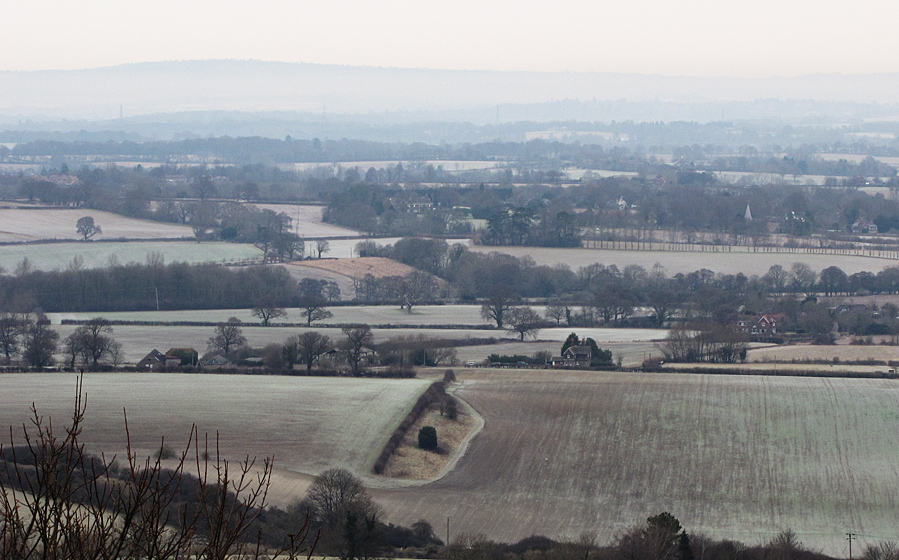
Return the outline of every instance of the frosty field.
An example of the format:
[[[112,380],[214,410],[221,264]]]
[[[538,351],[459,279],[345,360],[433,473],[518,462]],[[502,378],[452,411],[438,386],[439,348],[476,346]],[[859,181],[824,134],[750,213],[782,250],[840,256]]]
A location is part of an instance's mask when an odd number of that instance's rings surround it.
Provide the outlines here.
[[[845,532],[851,530],[872,541],[899,538],[894,516],[899,503],[899,385],[896,381],[516,370],[456,369],[460,382],[455,394],[474,407],[486,423],[452,471],[436,482],[419,486],[372,476],[368,471],[380,446],[430,380],[393,380],[161,374],[89,374],[84,378],[89,413],[84,436],[90,450],[123,451],[122,407],[127,410],[133,444],[141,454],[151,454],[163,435],[175,450],[183,445],[192,422],[204,433],[220,433],[223,453],[228,457],[274,455],[278,469],[272,487],[273,502],[284,506],[300,496],[310,476],[335,465],[348,468],[365,479],[390,522],[408,525],[424,517],[434,525],[451,516],[454,534],[478,531],[490,538],[510,542],[538,532],[553,537],[574,536],[588,530],[604,541],[652,514],[670,510],[691,531],[756,544],[790,527],[806,545],[845,557]],[[32,401],[57,424],[70,413],[75,374],[4,374],[0,376],[0,426],[22,425]]]
[[[180,262],[197,263],[230,263],[248,260],[260,262],[262,255],[261,250],[251,245],[220,242],[171,241],[167,242],[149,241],[133,241],[129,242],[87,242],[53,243],[30,245],[10,245],[0,246],[0,266],[12,273],[26,256],[35,270],[65,270],[73,261],[76,256],[81,256],[83,268],[102,268],[108,266],[112,257],[121,265],[132,263],[145,263],[149,254],[161,254],[166,263]]]
[[[91,239],[128,239],[193,238],[194,234],[189,226],[135,219],[107,212],[88,209],[44,208],[0,208],[0,242],[15,242],[48,239],[81,239],[76,229],[76,223],[81,217],[91,216],[102,229],[102,233],[96,235]]]
[[[236,461],[248,455],[260,457],[273,456],[279,469],[315,474],[332,467],[344,467],[361,474],[367,473],[387,439],[430,382],[426,380],[388,380],[267,376],[112,373],[85,375],[84,386],[88,406],[84,437],[89,450],[123,455],[125,448],[123,407],[127,412],[132,444],[138,454],[146,457],[158,450],[162,437],[175,451],[185,447],[192,423],[196,423],[201,435],[209,433],[212,443],[219,432],[223,457]],[[51,416],[56,427],[70,418],[77,374],[1,374],[0,379],[0,425],[6,435],[2,440],[8,443],[10,425],[19,427],[28,420],[30,404],[34,402],[42,415]]]
[[[834,255],[802,253],[702,252],[635,251],[598,249],[471,246],[471,250],[486,253],[497,251],[519,257],[531,257],[539,265],[550,265],[565,264],[573,270],[595,263],[607,265],[617,265],[620,270],[630,264],[640,265],[650,271],[657,262],[664,267],[666,274],[687,273],[703,268],[719,273],[735,274],[741,272],[747,275],[764,275],[772,265],[779,264],[788,270],[796,262],[806,263],[816,272],[835,264],[848,274],[864,271],[876,273],[886,267],[899,265],[899,261],[866,256]]]
[[[261,204],[253,203],[252,205],[261,210],[271,210],[277,213],[285,213],[293,219],[292,226],[293,232],[305,238],[334,237],[359,237],[361,233],[354,230],[322,222],[323,206],[313,205],[279,204]]]
[[[452,517],[455,533],[479,532],[508,543],[535,533],[575,537],[583,531],[596,531],[601,543],[655,513],[671,511],[690,531],[757,544],[790,527],[805,544],[845,557],[845,532],[851,530],[878,540],[899,538],[894,515],[899,503],[899,386],[895,381],[717,376],[497,370],[456,371],[463,384],[456,392],[484,417],[486,425],[453,471],[428,487],[375,491],[395,522],[410,523],[421,517],[433,521]]]
[[[485,338],[508,339],[509,348],[504,349],[494,345],[477,347],[481,353],[474,355],[475,350],[464,347],[458,349],[460,362],[479,361],[491,353],[533,353],[540,349],[549,349],[558,354],[562,343],[573,330],[581,337],[593,337],[600,346],[622,353],[627,364],[638,363],[649,354],[658,354],[654,343],[668,335],[665,329],[645,329],[553,328],[540,330],[538,348],[533,342],[516,343],[517,335],[504,330],[467,328],[450,329],[426,328],[428,324],[487,325],[479,316],[479,306],[420,306],[410,315],[393,306],[361,306],[356,307],[332,307],[334,318],[314,323],[311,328],[282,326],[288,323],[304,323],[298,309],[288,309],[288,318],[275,320],[270,327],[244,326],[243,333],[249,345],[260,348],[270,343],[282,343],[287,337],[311,330],[327,335],[336,343],[345,337],[339,328],[330,325],[354,323],[420,325],[416,328],[373,328],[375,344],[400,336],[421,336],[446,339]],[[214,326],[194,326],[114,325],[111,337],[122,343],[126,363],[136,363],[154,348],[164,352],[173,347],[192,347],[203,354],[214,331]],[[252,316],[250,310],[198,310],[194,311],[166,311],[95,313],[49,313],[49,318],[62,339],[74,332],[76,325],[60,325],[63,320],[85,320],[99,316],[112,320],[160,322],[196,321],[201,322],[222,322],[233,316],[245,322],[259,323],[259,319]]]

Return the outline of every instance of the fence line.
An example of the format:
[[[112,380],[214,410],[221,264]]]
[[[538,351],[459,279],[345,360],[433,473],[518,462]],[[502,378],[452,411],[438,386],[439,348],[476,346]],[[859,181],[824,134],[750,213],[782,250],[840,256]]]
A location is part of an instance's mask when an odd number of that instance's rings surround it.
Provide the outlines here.
[[[663,242],[661,241],[614,241],[589,239],[584,241],[585,248],[609,250],[675,252],[742,253],[806,254],[862,256],[895,260],[899,260],[899,249],[863,248],[802,247],[766,246],[754,246]]]

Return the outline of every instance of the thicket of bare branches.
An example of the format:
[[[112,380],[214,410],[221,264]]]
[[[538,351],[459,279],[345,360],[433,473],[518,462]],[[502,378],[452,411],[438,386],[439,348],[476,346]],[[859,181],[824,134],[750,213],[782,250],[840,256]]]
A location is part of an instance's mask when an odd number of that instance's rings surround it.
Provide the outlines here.
[[[192,428],[187,446],[171,468],[164,468],[161,459],[141,459],[132,452],[126,417],[125,432],[128,437],[127,457],[121,465],[116,459],[88,454],[79,439],[84,425],[86,402],[79,379],[71,420],[62,430],[33,406],[30,424],[23,424],[17,443],[16,430],[10,429],[10,446],[0,445],[0,558],[61,560],[137,558],[152,558],[156,560],[247,558],[311,558],[316,539],[310,536],[308,517],[300,522],[277,543],[265,542],[259,518],[263,515],[273,464],[268,458],[260,463],[248,457],[236,465],[220,457],[216,443],[211,451],[209,441],[199,442],[196,426]]]

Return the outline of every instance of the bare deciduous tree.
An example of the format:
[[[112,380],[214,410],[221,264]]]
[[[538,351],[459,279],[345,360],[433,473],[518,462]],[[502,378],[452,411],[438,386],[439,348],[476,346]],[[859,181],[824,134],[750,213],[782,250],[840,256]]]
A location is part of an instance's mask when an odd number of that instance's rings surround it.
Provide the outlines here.
[[[83,242],[98,234],[102,234],[102,230],[100,226],[96,224],[94,218],[90,216],[85,216],[78,219],[76,223],[76,232],[83,237]]]
[[[219,350],[228,355],[236,348],[246,344],[246,339],[242,334],[241,321],[235,317],[230,317],[226,322],[218,324],[215,328],[215,334],[208,341],[208,345],[211,350]]]
[[[361,372],[361,363],[365,347],[371,346],[373,342],[373,335],[371,329],[368,325],[354,325],[342,328],[342,330],[346,338],[343,345],[343,353],[351,368],[353,374],[358,376]]]

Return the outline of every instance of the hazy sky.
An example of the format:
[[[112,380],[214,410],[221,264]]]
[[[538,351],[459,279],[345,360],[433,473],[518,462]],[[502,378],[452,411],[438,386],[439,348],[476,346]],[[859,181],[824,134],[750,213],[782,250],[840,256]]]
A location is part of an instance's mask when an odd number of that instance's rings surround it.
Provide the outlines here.
[[[892,0],[585,0],[456,0],[450,1],[406,0],[254,0],[80,0],[15,0],[4,6],[0,28],[0,70],[78,69],[146,61],[230,58],[361,65],[463,69],[630,72],[675,75],[767,77],[829,72],[866,73],[899,71],[899,2]]]

